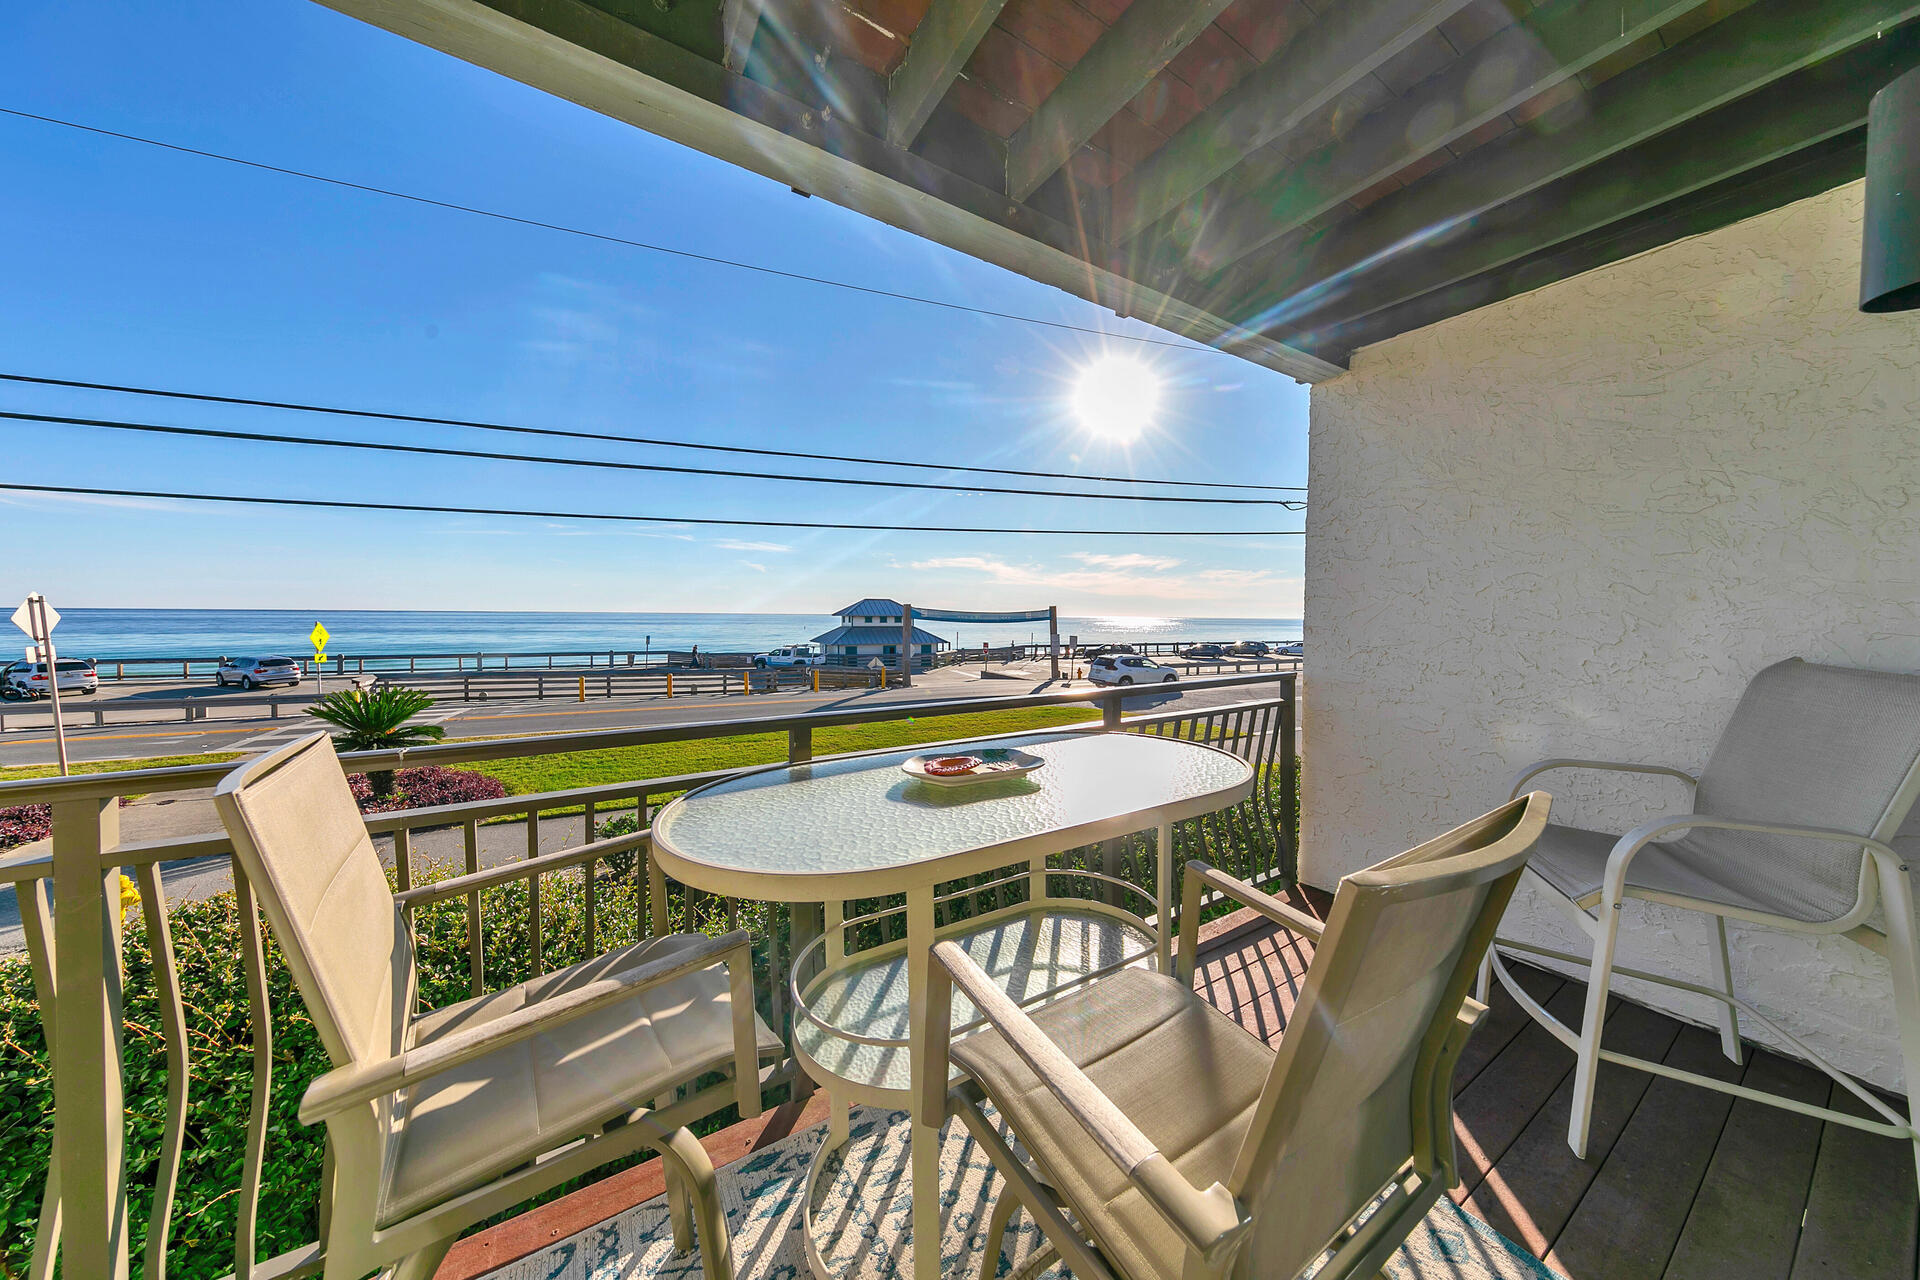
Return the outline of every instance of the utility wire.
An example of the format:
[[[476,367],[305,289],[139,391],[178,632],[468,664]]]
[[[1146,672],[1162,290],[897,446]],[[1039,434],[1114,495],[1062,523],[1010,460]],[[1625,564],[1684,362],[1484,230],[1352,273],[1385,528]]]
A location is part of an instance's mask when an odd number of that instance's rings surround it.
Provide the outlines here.
[[[1118,483],[1283,492],[1306,492],[1305,486],[1269,485],[1093,475],[874,458],[705,443],[564,429],[532,427],[473,420],[211,394],[0,372],[0,381],[321,414],[468,428],[505,433],[594,440],[745,455],[850,463],[854,464],[1103,483]]]
[[[0,420],[56,424],[148,434],[282,444],[402,454],[617,470],[878,488],[1097,500],[1220,505],[1272,505],[1296,511],[1305,508],[1303,501],[1265,498],[1196,497],[1123,493],[1113,494],[859,478],[848,478],[689,467],[621,461],[470,450],[436,446],[287,435],[5,411],[0,411]]]
[[[1304,530],[1258,530],[1224,529],[1198,530],[974,527],[789,521],[641,515],[637,514],[515,509],[340,500],[333,500],[9,483],[0,483],[0,491],[120,498],[132,498],[330,509],[649,523],[658,524],[878,532],[1031,535],[1061,535],[1085,537],[1245,537],[1300,536]]]
[[[1211,354],[1218,350],[1195,342],[1107,332],[1101,329],[972,306],[756,264],[515,215],[277,165],[12,108],[0,107],[0,114],[212,160],[357,191],[705,263],[872,296],[1111,339]]]

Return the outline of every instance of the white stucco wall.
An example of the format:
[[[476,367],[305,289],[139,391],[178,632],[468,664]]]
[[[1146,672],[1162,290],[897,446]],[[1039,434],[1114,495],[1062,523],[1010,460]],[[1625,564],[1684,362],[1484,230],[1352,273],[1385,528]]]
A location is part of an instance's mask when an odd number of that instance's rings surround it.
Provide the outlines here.
[[[1748,677],[1783,656],[1896,670],[1920,671],[1920,314],[1866,317],[1855,310],[1862,196],[1859,183],[1400,337],[1358,353],[1350,373],[1313,389],[1305,608],[1303,877],[1321,886],[1504,800],[1508,779],[1524,763],[1554,754],[1658,762],[1697,771]],[[1838,1062],[1889,1086],[1899,1078],[1885,963],[1847,940],[1808,941],[1755,929],[1736,929],[1734,967],[1743,992]],[[1633,905],[1621,964],[1706,974],[1705,930],[1698,916]],[[1613,830],[1684,805],[1677,785],[1622,790],[1560,774],[1555,820]],[[1516,936],[1584,942],[1524,900],[1510,918]],[[1622,992],[1704,1020],[1708,1012],[1629,985]]]

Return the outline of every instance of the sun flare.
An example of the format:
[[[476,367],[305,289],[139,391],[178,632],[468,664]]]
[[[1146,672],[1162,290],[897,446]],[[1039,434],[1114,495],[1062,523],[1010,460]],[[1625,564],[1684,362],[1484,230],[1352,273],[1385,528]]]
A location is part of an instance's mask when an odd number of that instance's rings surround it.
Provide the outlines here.
[[[1131,443],[1156,422],[1159,413],[1162,387],[1160,375],[1139,359],[1116,355],[1103,355],[1090,362],[1076,377],[1072,394],[1072,410],[1082,429],[1101,440],[1118,444]]]

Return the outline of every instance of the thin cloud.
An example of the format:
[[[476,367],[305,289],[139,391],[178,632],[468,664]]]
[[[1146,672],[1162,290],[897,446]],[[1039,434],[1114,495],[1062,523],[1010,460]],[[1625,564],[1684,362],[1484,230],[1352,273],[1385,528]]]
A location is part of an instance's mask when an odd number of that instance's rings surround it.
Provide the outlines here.
[[[720,539],[713,544],[720,549],[741,552],[779,553],[790,552],[793,548],[789,545],[765,541],[730,539]]]
[[[1076,552],[1070,557],[1092,566],[1116,570],[1141,569],[1164,571],[1173,569],[1185,562],[1177,558],[1136,553],[1125,554]]]
[[[917,571],[950,571],[980,575],[996,586],[1028,587],[1055,592],[1078,592],[1090,595],[1175,601],[1237,601],[1250,591],[1274,589],[1282,581],[1269,570],[1212,569],[1196,573],[1153,571],[1145,564],[1124,568],[1102,565],[1076,570],[1062,570],[1035,563],[1017,563],[976,555],[940,557],[914,562],[908,568]],[[1166,562],[1170,558],[1120,555],[1108,557],[1117,561]],[[1165,566],[1170,569],[1182,562],[1175,560]]]

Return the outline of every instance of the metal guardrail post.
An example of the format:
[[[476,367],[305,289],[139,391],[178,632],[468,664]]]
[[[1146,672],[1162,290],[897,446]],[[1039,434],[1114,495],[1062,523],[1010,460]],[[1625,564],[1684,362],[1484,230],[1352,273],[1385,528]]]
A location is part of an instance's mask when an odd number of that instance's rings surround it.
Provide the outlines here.
[[[59,1012],[51,1036],[57,1122],[53,1156],[60,1180],[62,1274],[100,1280],[126,1280],[129,1266],[127,1199],[124,1160],[124,1088],[122,1046],[122,992],[118,868],[101,866],[101,854],[120,843],[118,798],[63,801],[53,805],[54,969]]]
[[[1284,842],[1284,865],[1280,870],[1290,880],[1297,875],[1297,851],[1293,834],[1298,821],[1299,805],[1296,752],[1297,673],[1284,677],[1284,691],[1279,716],[1279,767],[1284,801],[1280,837]]]

